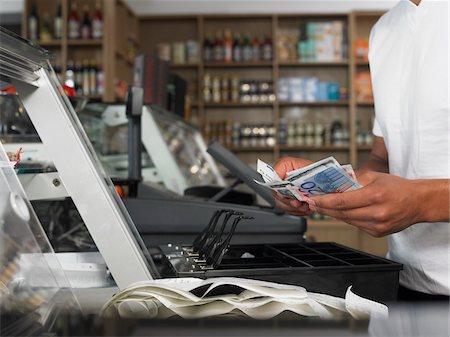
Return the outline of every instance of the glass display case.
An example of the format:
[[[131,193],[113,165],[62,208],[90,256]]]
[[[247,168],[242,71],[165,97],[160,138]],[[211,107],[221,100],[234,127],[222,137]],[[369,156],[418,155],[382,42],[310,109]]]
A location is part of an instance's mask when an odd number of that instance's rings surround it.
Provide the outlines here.
[[[79,306],[73,294],[68,280],[29,201],[28,201],[6,153],[0,144],[0,307],[1,335],[24,335],[32,331],[36,333],[44,331],[58,313],[62,310],[80,311]]]
[[[154,106],[144,106],[142,114],[142,174],[144,181],[161,182],[169,189],[182,195],[185,189],[190,187],[204,185],[224,186],[225,182],[214,160],[206,151],[206,145],[198,130],[185,122],[174,114]],[[125,105],[97,103],[91,103],[78,113],[79,117],[105,168],[113,177],[126,178],[128,165],[128,120],[125,113]]]

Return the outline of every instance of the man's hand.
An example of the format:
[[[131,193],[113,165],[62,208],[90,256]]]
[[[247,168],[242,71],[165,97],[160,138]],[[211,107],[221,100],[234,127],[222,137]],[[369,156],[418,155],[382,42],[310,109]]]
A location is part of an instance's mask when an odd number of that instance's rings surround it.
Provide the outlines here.
[[[304,216],[311,215],[313,212],[309,206],[306,202],[301,202],[297,200],[288,198],[283,196],[278,193],[274,192],[273,194],[276,202],[276,206],[281,209],[292,215]],[[306,166],[314,162],[300,158],[286,157],[281,159],[275,164],[274,168],[277,173],[281,179],[285,179],[287,175],[287,172],[295,170]]]
[[[341,220],[357,227],[375,237],[380,237],[403,230],[411,225],[424,220],[421,217],[422,202],[418,182],[414,180],[410,180],[387,174],[370,171],[362,171],[358,176],[358,180],[364,187],[358,190],[341,193],[323,195],[319,195],[311,197],[318,212]]]

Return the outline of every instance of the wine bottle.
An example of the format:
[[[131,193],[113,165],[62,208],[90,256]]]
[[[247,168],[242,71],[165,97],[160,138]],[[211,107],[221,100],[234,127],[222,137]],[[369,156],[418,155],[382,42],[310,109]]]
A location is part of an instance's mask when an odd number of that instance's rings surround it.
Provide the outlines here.
[[[211,40],[209,37],[206,37],[203,44],[203,58],[205,62],[209,62],[213,60],[213,48]]]
[[[62,8],[61,3],[59,0],[58,4],[54,20],[54,32],[53,34],[55,39],[61,39],[62,37]]]
[[[33,3],[31,7],[30,14],[28,18],[28,36],[30,40],[34,41],[38,41],[40,37],[39,30],[39,17],[37,13],[36,5]]]
[[[82,66],[80,62],[76,62],[74,68],[75,89],[78,96],[83,94],[83,71]]]
[[[92,94],[96,94],[97,92],[97,66],[95,60],[91,60],[89,70],[89,79],[90,93]]]
[[[268,61],[272,60],[273,56],[273,52],[272,41],[269,37],[267,35],[264,41],[262,49],[262,59],[266,61]]]
[[[43,23],[40,36],[40,40],[43,42],[48,42],[52,40],[52,35],[50,25],[49,13],[45,11],[43,19]]]
[[[87,60],[83,61],[83,93],[84,95],[88,95],[91,93],[90,86],[90,74],[89,64]]]
[[[255,61],[259,61],[261,58],[261,54],[260,43],[259,39],[255,36],[252,42],[252,60]]]
[[[216,34],[216,38],[214,42],[213,53],[213,60],[216,61],[223,61],[223,44],[222,35],[221,31],[217,31]]]
[[[95,6],[95,13],[92,22],[92,37],[95,39],[99,39],[103,37],[103,21],[101,8],[100,3],[99,1],[96,1]]]
[[[89,17],[88,6],[86,5],[84,5],[83,10],[83,19],[81,25],[81,38],[84,39],[90,39],[92,36],[92,30],[91,21]]]
[[[223,60],[226,62],[231,62],[233,58],[232,47],[233,49],[233,43],[231,37],[231,33],[229,29],[225,30],[225,31],[223,43]]]
[[[71,6],[71,10],[69,15],[68,24],[68,37],[71,39],[76,39],[80,38],[80,23],[77,8],[76,2],[72,2]]]
[[[242,49],[242,59],[247,62],[252,60],[252,47],[250,43],[250,40],[248,36],[245,36]]]
[[[237,31],[234,35],[233,48],[233,60],[234,62],[238,62],[242,61],[242,47],[240,39],[240,35]]]

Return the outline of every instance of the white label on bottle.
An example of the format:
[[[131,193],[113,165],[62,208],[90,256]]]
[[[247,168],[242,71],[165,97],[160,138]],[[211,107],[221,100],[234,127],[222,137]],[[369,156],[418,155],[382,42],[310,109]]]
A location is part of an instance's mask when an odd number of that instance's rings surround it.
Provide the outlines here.
[[[92,34],[94,39],[102,38],[103,34],[103,23],[101,20],[95,19],[94,19],[92,23]]]
[[[56,39],[60,39],[62,36],[62,19],[60,17],[56,17],[54,21],[54,36]]]
[[[80,37],[80,29],[79,22],[75,20],[69,20],[68,24],[69,34],[68,33],[69,38],[75,39]]]

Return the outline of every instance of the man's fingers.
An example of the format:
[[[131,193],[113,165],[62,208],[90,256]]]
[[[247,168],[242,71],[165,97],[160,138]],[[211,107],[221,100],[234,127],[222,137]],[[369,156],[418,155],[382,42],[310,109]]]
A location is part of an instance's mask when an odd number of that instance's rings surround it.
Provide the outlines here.
[[[381,219],[377,219],[377,215],[372,208],[367,207],[351,209],[342,210],[332,209],[326,208],[316,207],[316,211],[324,215],[339,219],[345,222],[353,224],[360,223],[364,223],[368,225],[368,226],[372,226],[380,222]]]
[[[278,199],[275,199],[276,207],[283,210],[292,215],[296,215],[301,216],[311,215],[313,212],[311,211],[306,203],[302,203],[297,207],[293,207],[289,205]]]
[[[368,206],[373,204],[372,197],[370,191],[367,187],[360,189],[346,192],[342,193],[334,193],[322,195],[316,195],[309,198],[313,201],[313,205],[317,208],[326,209],[341,210],[359,208]]]
[[[285,157],[278,161],[273,168],[283,180],[286,176],[287,172],[292,171],[310,164],[314,162],[311,161],[306,159],[290,157]]]

